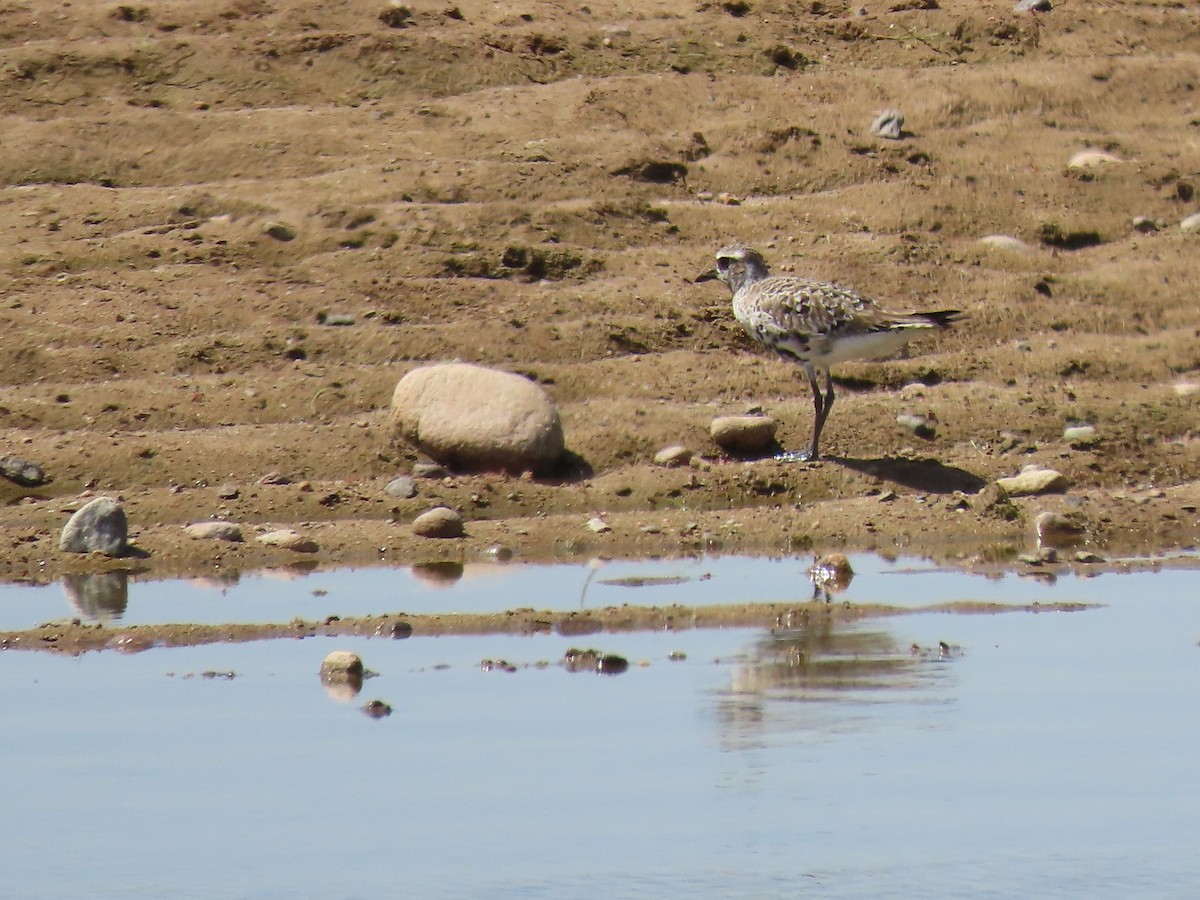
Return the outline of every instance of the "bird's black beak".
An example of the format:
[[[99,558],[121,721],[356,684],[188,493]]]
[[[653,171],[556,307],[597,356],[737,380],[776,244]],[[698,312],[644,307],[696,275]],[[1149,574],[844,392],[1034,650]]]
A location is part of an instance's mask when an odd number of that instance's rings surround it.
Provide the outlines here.
[[[714,268],[706,271],[696,276],[694,280],[696,284],[718,279],[719,275],[717,270]]]

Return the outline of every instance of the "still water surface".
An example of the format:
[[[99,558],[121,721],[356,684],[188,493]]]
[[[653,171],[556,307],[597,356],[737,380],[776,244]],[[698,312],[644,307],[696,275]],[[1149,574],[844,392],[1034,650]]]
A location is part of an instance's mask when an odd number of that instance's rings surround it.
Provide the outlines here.
[[[1200,882],[1200,575],[1186,569],[1062,580],[1054,587],[1015,577],[994,581],[897,562],[856,560],[857,577],[844,598],[918,605],[943,599],[1094,600],[1107,605],[1083,612],[975,616],[923,613],[812,633],[745,629],[593,635],[583,641],[635,663],[618,677],[567,672],[555,663],[575,640],[551,635],[384,639],[319,638],[64,657],[0,651],[0,673],[3,897],[911,897],[1190,897]],[[257,576],[238,582],[266,590],[236,597],[200,588],[193,617],[183,603],[193,586],[131,581],[124,621],[201,619],[221,602],[259,607],[247,620],[420,609],[417,602],[577,608],[588,569],[509,567],[422,595],[403,573],[368,570],[277,582]],[[803,561],[710,559],[687,563],[621,563],[595,570],[584,603],[653,603],[807,598]],[[332,649],[353,649],[376,675],[352,703],[331,698],[316,677],[321,660]],[[5,587],[3,617],[26,616],[26,602],[59,604],[51,616],[39,605],[33,621],[70,613],[59,586],[36,601]],[[600,584],[601,579],[671,575],[695,578],[678,585],[636,588]],[[390,718],[370,720],[358,706],[377,697],[394,707]],[[513,661],[516,673],[481,670],[484,658]],[[200,677],[205,672],[235,672],[233,680]]]

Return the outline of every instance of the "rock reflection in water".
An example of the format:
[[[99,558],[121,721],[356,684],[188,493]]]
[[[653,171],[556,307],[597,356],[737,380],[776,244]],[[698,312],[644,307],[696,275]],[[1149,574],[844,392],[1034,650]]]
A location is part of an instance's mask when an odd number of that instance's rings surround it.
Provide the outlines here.
[[[97,574],[69,574],[63,576],[62,587],[69,603],[82,616],[91,620],[104,621],[120,619],[126,610],[128,601],[128,573],[123,570]]]
[[[411,565],[410,571],[416,580],[430,587],[441,588],[452,586],[462,579],[465,569],[463,563],[450,561],[438,561]]]

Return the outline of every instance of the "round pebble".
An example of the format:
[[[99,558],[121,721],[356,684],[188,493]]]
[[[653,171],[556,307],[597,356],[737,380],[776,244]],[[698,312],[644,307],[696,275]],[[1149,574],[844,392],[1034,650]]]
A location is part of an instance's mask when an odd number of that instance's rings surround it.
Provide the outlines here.
[[[465,530],[461,515],[456,511],[447,507],[435,507],[416,517],[412,524],[413,533],[421,537],[434,538],[458,538],[464,536]]]

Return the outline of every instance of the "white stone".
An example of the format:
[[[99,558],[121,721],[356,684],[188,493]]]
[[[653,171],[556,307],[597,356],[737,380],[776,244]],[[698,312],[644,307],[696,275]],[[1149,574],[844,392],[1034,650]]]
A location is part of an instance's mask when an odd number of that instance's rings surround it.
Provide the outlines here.
[[[1031,466],[1014,476],[998,479],[996,485],[1010,497],[1017,497],[1064,491],[1068,484],[1068,479],[1061,473],[1052,469],[1044,469]]]
[[[257,537],[257,541],[263,544],[302,553],[310,553],[315,552],[319,549],[316,542],[292,529],[281,529],[265,533]]]
[[[539,385],[519,375],[468,364],[454,363],[422,367],[411,371],[399,381],[392,396],[391,421],[392,434],[412,444],[438,462],[451,467],[470,470],[497,470],[519,473],[525,471],[542,472],[552,467],[563,455],[564,441],[559,413],[551,398]]]
[[[1093,149],[1089,149],[1078,152],[1072,156],[1068,163],[1068,168],[1074,169],[1091,168],[1111,164],[1125,162],[1121,158],[1104,151]]]
[[[239,526],[231,522],[214,520],[194,523],[185,526],[186,533],[194,539],[210,539],[234,542],[240,542],[245,539]]]
[[[1183,219],[1180,224],[1181,229],[1185,232],[1189,232],[1200,231],[1200,211]]]
[[[692,460],[692,451],[681,445],[673,445],[660,450],[654,457],[655,465],[670,467],[677,467],[686,465]]]
[[[1031,249],[1029,245],[1023,241],[1015,237],[1002,234],[992,234],[980,238],[978,242],[990,248],[1020,252],[1027,252]]]

